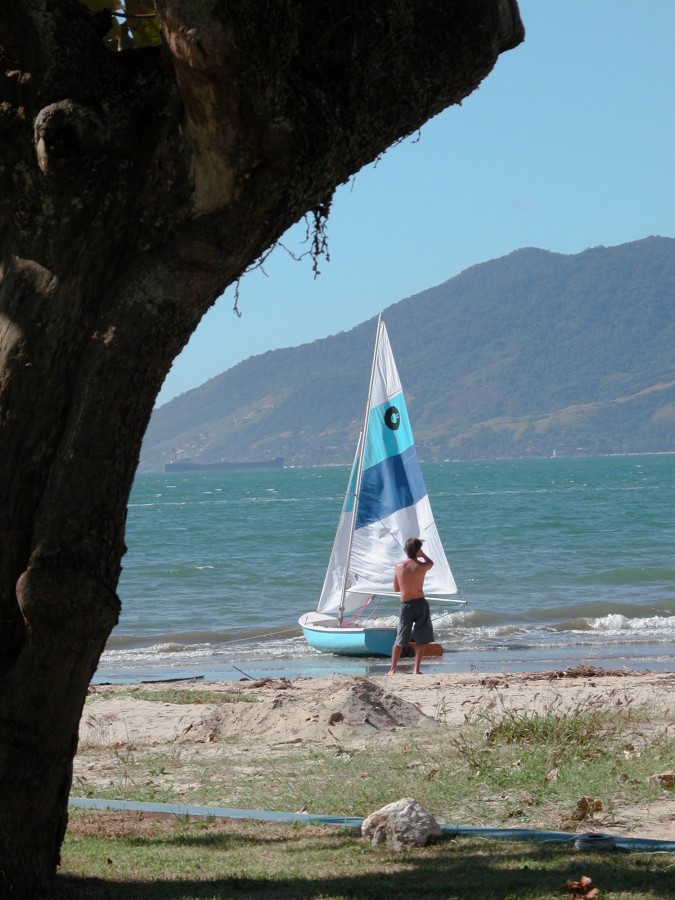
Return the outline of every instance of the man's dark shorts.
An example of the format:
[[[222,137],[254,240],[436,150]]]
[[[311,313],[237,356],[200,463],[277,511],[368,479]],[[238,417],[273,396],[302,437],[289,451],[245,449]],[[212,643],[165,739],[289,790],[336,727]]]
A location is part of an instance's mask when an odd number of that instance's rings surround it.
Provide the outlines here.
[[[395,641],[395,645],[401,647],[407,647],[411,639],[411,634],[416,643],[425,644],[433,642],[434,638],[433,628],[428,601],[424,597],[409,601],[401,602],[400,618]]]

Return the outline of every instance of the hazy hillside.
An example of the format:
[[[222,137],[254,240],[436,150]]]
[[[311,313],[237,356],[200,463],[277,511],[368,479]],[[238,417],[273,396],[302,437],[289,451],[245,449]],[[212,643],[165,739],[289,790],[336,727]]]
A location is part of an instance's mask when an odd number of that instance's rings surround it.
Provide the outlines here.
[[[569,256],[528,248],[470,268],[445,283],[390,306],[383,314],[402,380],[421,459],[508,457],[640,452],[675,451],[675,239],[652,237],[613,248],[599,247]],[[255,356],[154,411],[142,450],[140,471],[160,470],[172,453],[200,461],[266,459],[279,454],[294,465],[350,463],[363,414],[376,322],[372,319],[348,332],[298,347]]]

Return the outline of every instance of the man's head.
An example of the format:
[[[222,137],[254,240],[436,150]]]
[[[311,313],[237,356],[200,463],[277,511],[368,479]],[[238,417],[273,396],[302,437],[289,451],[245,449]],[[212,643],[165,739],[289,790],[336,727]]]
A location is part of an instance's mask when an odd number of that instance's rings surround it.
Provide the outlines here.
[[[405,541],[404,549],[407,556],[411,559],[416,558],[422,546],[423,541],[418,538],[410,538]]]

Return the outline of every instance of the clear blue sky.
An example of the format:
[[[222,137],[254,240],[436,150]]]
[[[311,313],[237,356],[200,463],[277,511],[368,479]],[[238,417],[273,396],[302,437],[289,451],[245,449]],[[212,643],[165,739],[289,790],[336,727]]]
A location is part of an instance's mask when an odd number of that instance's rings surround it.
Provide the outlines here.
[[[265,264],[265,273],[254,271],[241,280],[239,319],[232,311],[234,295],[230,288],[207,314],[167,377],[157,404],[200,385],[248,357],[281,347],[294,346],[352,328],[395,302],[446,281],[468,267],[528,246],[569,254],[597,245],[612,246],[652,235],[675,236],[675,0],[519,0],[527,35],[524,44],[500,57],[494,70],[471,96],[426,124],[417,140],[406,140],[337,191],[328,226],[330,262],[321,262],[321,275],[314,280],[310,261],[294,262],[279,248]],[[288,233],[283,241],[297,253],[303,251],[304,225]]]

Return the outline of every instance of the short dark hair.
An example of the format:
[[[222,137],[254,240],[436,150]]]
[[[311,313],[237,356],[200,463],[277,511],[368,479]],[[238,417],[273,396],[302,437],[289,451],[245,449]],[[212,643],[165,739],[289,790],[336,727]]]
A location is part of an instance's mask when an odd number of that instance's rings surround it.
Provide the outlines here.
[[[404,549],[408,557],[412,559],[416,557],[420,550],[422,546],[423,541],[418,538],[408,538],[405,543]]]

